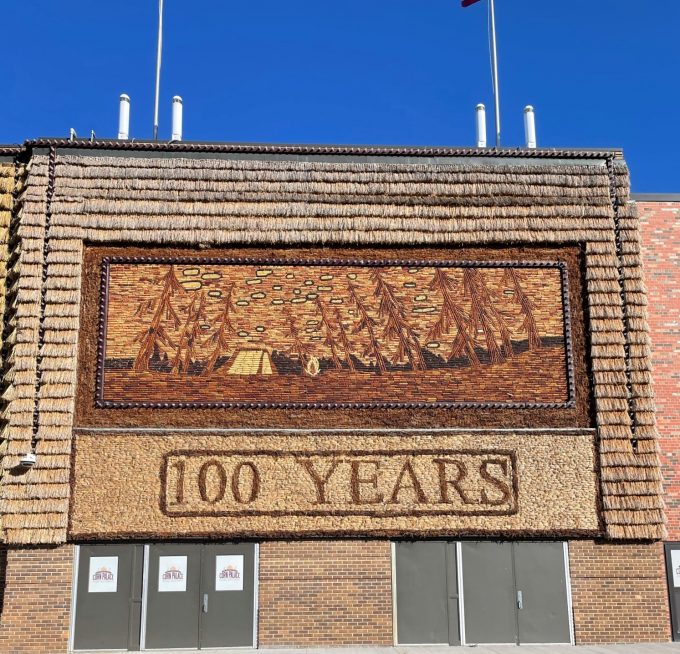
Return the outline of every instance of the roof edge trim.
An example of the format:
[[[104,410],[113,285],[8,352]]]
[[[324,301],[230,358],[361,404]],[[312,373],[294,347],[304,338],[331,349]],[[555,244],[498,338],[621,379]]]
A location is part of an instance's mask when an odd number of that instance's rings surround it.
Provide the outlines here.
[[[630,199],[637,202],[680,202],[680,193],[630,193]]]
[[[189,142],[170,142],[103,140],[46,138],[25,141],[25,149],[45,147],[88,149],[144,151],[226,153],[314,155],[392,156],[431,157],[503,157],[526,158],[623,159],[622,149],[553,149],[438,147],[416,146],[371,146],[233,143]]]

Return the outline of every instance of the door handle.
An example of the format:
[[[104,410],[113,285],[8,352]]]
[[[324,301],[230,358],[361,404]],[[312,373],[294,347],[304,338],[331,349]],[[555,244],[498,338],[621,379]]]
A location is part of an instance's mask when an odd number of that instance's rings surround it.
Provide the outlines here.
[[[519,610],[523,609],[523,594],[521,590],[517,590],[517,606]]]
[[[208,613],[208,594],[204,593],[203,597],[202,608],[203,613]]]

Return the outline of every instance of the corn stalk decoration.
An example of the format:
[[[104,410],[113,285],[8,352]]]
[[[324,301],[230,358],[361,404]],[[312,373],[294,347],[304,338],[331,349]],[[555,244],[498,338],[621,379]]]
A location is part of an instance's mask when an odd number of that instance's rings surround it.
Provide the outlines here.
[[[323,329],[325,334],[324,343],[330,350],[333,363],[336,369],[341,369],[342,365],[336,349],[337,347],[332,326],[325,308],[320,298],[316,297],[315,303],[321,318],[320,325]]]
[[[470,321],[470,330],[473,338],[479,333],[483,334],[486,344],[488,354],[491,363],[499,363],[513,355],[511,333],[502,315],[495,307],[490,293],[487,287],[483,273],[479,270],[474,268],[465,268],[463,275],[465,295],[471,300]],[[501,348],[497,343],[494,328],[498,330],[501,341]]]
[[[338,308],[335,308],[335,314],[336,322],[338,326],[339,339],[344,351],[346,361],[350,371],[355,371],[356,369],[352,357],[352,348],[348,338],[348,336],[343,323],[341,314]]]
[[[427,368],[422,355],[417,333],[409,324],[406,318],[406,310],[401,300],[397,297],[394,287],[384,280],[380,272],[375,268],[371,274],[371,279],[375,285],[374,297],[379,298],[379,317],[387,320],[383,332],[383,339],[387,342],[397,340],[397,350],[395,364],[407,360],[412,370],[423,370]]]
[[[205,293],[202,291],[199,296],[194,296],[187,310],[187,318],[180,334],[174,359],[172,365],[172,372],[176,374],[183,372],[188,372],[190,366],[193,361],[194,353],[199,337],[201,322],[207,320],[205,308],[206,302]]]
[[[368,343],[363,353],[364,357],[374,358],[379,372],[383,373],[387,371],[386,359],[382,353],[375,332],[377,321],[369,315],[365,306],[357,292],[357,287],[350,282],[348,288],[350,304],[354,306],[358,314],[358,320],[352,331],[353,334],[358,334],[365,330],[368,337]]]
[[[505,273],[505,281],[510,284],[514,292],[514,296],[516,301],[520,307],[521,312],[524,317],[521,330],[527,332],[528,342],[528,349],[533,350],[541,347],[541,343],[536,322],[534,315],[534,305],[521,287],[522,278],[519,272],[512,268],[508,268]]]
[[[301,339],[299,331],[297,327],[295,319],[289,311],[287,314],[288,329],[292,344],[288,351],[288,354],[296,355],[304,371],[307,362],[312,355],[311,349],[310,345],[306,343]]]
[[[210,374],[214,369],[217,362],[221,355],[229,349],[228,335],[237,332],[231,322],[230,315],[235,310],[232,299],[233,284],[231,284],[225,292],[225,297],[223,309],[221,313],[216,319],[215,324],[220,326],[205,341],[205,345],[212,345],[214,349],[206,364],[206,367],[202,374],[205,375]]]
[[[170,322],[174,329],[179,328],[181,321],[172,304],[172,300],[175,296],[187,293],[177,279],[174,266],[171,266],[167,273],[159,280],[148,280],[156,284],[164,284],[157,306],[154,300],[147,300],[140,303],[134,315],[142,317],[155,309],[150,325],[137,334],[133,342],[140,342],[140,349],[135,359],[134,368],[135,372],[148,372],[151,358],[163,349],[175,351],[177,347],[169,335],[163,323]]]
[[[455,326],[456,332],[448,358],[449,361],[462,355],[466,355],[472,366],[479,366],[480,362],[475,350],[474,338],[470,335],[471,325],[470,317],[454,298],[454,282],[442,268],[437,268],[429,287],[430,291],[438,291],[442,298],[442,306],[437,321],[428,334],[428,339],[438,341],[450,333],[451,329]]]

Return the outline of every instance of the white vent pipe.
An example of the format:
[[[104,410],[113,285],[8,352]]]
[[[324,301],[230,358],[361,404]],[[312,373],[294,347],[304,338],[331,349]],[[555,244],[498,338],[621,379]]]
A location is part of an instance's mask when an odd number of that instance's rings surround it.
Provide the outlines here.
[[[486,113],[484,104],[481,103],[476,106],[476,140],[478,148],[485,148],[487,145]]]
[[[118,139],[123,140],[127,140],[129,137],[130,111],[130,97],[126,94],[121,94],[119,104],[119,116],[118,135]]]
[[[182,139],[183,106],[183,102],[181,96],[173,96],[172,101],[172,132],[171,141],[181,141]]]
[[[477,148],[486,148],[486,107],[480,102],[475,108],[475,123],[477,127]]]
[[[534,150],[537,146],[535,119],[534,107],[528,104],[524,109],[524,119],[525,133],[526,147]]]

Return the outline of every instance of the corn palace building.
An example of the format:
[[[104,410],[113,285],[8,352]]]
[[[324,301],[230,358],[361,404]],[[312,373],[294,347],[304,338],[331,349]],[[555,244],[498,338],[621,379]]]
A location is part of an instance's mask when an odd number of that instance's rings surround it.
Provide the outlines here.
[[[3,292],[2,581],[1,652],[66,652],[70,650],[421,644],[645,642],[670,639],[662,538],[665,528],[638,223],[625,163],[619,151],[279,146],[44,140],[0,151]]]

